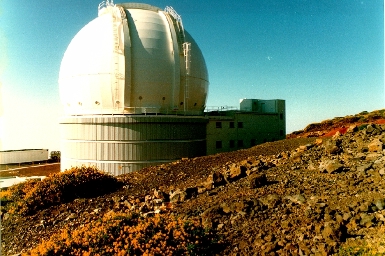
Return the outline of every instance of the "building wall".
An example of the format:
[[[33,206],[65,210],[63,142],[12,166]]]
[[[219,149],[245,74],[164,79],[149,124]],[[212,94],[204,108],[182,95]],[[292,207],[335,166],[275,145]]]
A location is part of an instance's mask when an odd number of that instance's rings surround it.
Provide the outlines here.
[[[26,149],[22,150],[16,150],[0,151],[0,164],[22,163],[26,162],[30,162],[47,161],[48,159],[48,149]]]
[[[207,119],[203,117],[197,117],[153,115],[140,115],[120,116],[88,116],[68,117],[61,120],[62,143],[61,148],[61,170],[63,171],[72,167],[82,165],[91,166],[95,166],[114,175],[117,175],[138,170],[147,166],[156,165],[174,161],[186,157],[194,157],[206,155],[206,127]]]
[[[274,112],[265,113],[250,111],[226,111],[213,115],[209,115],[209,122],[207,126],[207,155],[224,152],[227,152],[244,148],[248,148],[265,142],[284,139],[286,135],[285,108],[285,100],[269,100],[268,102],[270,106],[274,106],[275,110]]]

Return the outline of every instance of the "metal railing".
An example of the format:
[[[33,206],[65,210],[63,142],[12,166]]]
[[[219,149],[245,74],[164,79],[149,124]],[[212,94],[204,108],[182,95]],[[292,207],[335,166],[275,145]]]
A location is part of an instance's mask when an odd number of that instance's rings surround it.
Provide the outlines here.
[[[233,110],[238,111],[239,109],[239,108],[232,106],[207,106],[204,111],[205,112],[222,111],[228,111]]]
[[[100,10],[109,6],[113,6],[111,7],[115,6],[113,2],[113,0],[109,1],[111,0],[105,0],[107,1],[103,1],[98,5],[98,9],[100,12]]]

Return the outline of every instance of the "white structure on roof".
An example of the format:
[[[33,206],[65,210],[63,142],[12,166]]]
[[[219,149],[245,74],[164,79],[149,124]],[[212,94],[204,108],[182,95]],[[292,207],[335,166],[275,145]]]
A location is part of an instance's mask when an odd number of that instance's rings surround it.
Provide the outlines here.
[[[59,77],[60,93],[66,116],[61,119],[62,134],[61,159],[62,170],[78,165],[94,165],[111,173],[118,174],[134,171],[145,166],[168,162],[182,158],[205,155],[205,129],[207,121],[203,116],[209,83],[206,65],[202,54],[197,44],[183,26],[181,18],[171,6],[163,10],[147,4],[137,3],[114,4],[112,0],[100,4],[98,8],[98,16],[79,31],[69,45],[62,60]]]

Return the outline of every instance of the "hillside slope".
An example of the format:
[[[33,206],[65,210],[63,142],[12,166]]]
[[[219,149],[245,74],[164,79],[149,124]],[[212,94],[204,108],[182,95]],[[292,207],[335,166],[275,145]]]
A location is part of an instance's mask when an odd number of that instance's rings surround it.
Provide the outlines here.
[[[332,137],[308,138],[309,134],[302,134],[305,138],[296,138],[262,144],[249,149],[191,159],[185,159],[169,164],[148,168],[118,177],[117,191],[98,196],[61,201],[46,207],[39,206],[36,211],[26,214],[5,212],[9,207],[2,207],[2,255],[10,255],[38,248],[31,252],[47,252],[46,247],[58,248],[69,244],[66,253],[70,252],[78,234],[82,234],[82,248],[110,254],[131,250],[131,254],[141,254],[131,249],[142,247],[155,254],[151,247],[157,240],[159,245],[179,246],[169,242],[170,233],[183,246],[176,250],[160,251],[159,255],[176,254],[186,247],[186,253],[229,255],[353,255],[358,251],[364,253],[384,253],[385,249],[382,245],[385,240],[383,233],[385,225],[385,153],[383,145],[385,141],[385,125],[373,123],[379,118],[354,125],[344,121],[344,134],[336,133]],[[151,224],[156,226],[159,221],[159,217],[166,225],[146,233],[146,239],[130,240],[130,236],[140,233]],[[135,230],[129,230],[130,223],[123,221],[108,230],[104,226],[112,217],[113,221],[132,219],[136,216],[140,221],[136,223]],[[98,226],[102,238],[96,241],[91,233],[95,232],[92,226]],[[338,127],[323,126],[323,136]],[[120,245],[121,241],[132,244],[130,248]],[[121,227],[127,225],[127,234],[124,228],[116,232],[117,225]],[[101,242],[107,241],[115,246],[111,248]],[[183,241],[190,241],[184,248]],[[174,221],[168,222],[171,215]],[[204,244],[205,239],[211,244]],[[42,243],[42,239],[49,242]]]

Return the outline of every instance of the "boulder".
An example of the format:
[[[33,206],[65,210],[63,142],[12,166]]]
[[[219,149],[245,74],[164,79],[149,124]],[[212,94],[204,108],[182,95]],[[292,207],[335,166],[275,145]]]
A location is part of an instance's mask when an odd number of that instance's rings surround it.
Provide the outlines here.
[[[250,188],[256,188],[261,187],[268,184],[267,179],[265,174],[256,173],[252,173],[252,174],[248,176],[247,180]]]
[[[322,232],[322,237],[327,241],[339,241],[343,240],[344,237],[346,232],[344,226],[335,221],[324,222],[324,228]]]
[[[164,192],[159,189],[154,189],[154,196],[155,198],[164,200],[168,199],[168,197],[167,193]]]
[[[232,181],[237,180],[246,176],[246,172],[247,170],[246,166],[242,165],[233,164],[230,166],[228,178]]]
[[[224,176],[221,172],[217,171],[214,171],[212,174],[211,173],[207,179],[206,184],[207,186],[204,187],[208,188],[209,186],[210,185],[216,187],[226,184],[226,181]]]
[[[324,144],[325,149],[325,153],[333,155],[334,154],[338,154],[340,152],[339,141],[340,140],[327,140]]]
[[[383,144],[379,139],[375,139],[373,140],[368,144],[368,148],[369,152],[381,152],[383,148]]]
[[[178,189],[175,191],[171,191],[170,194],[170,202],[174,203],[186,201],[185,200],[187,196],[187,193],[184,191],[182,191]]]
[[[342,170],[344,166],[337,160],[333,159],[329,160],[326,160],[320,163],[319,167],[319,171],[321,172],[325,172],[325,171],[330,174],[338,172]]]
[[[379,199],[374,201],[374,205],[376,206],[378,210],[383,210],[385,207],[385,199]]]

